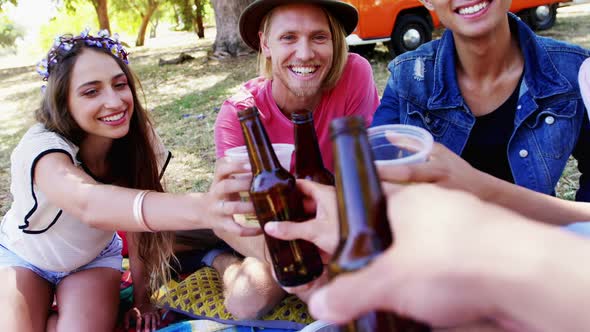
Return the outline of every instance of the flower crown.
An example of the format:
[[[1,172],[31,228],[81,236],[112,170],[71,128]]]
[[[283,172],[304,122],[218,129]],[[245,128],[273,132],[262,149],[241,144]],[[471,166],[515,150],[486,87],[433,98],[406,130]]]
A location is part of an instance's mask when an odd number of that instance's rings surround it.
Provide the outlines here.
[[[79,36],[72,36],[71,34],[67,34],[59,36],[54,39],[54,44],[48,53],[46,58],[42,59],[37,65],[36,70],[38,74],[43,77],[44,82],[48,80],[50,73],[50,69],[60,61],[62,57],[68,53],[74,46],[77,42],[83,40],[87,46],[107,49],[115,56],[121,59],[124,63],[128,64],[128,54],[119,41],[119,37],[116,33],[111,37],[106,29],[98,32],[97,36],[89,35],[90,29],[86,28]]]

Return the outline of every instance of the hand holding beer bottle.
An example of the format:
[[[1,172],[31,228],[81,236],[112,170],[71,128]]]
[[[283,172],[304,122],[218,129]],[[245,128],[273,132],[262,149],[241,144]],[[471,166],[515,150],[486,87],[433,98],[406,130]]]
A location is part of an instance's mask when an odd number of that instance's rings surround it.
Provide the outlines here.
[[[393,238],[387,217],[386,199],[383,194],[372,156],[363,119],[358,117],[348,117],[333,120],[330,127],[334,148],[334,155],[336,175],[336,188],[340,229],[340,241],[329,267],[330,276],[356,271],[366,266],[375,258],[393,244]],[[394,314],[376,311],[368,313],[341,328],[342,331],[353,332],[415,332],[430,331],[429,327]]]
[[[253,175],[251,187],[249,192],[260,225],[263,229],[267,221],[303,221],[305,218],[302,198],[295,186],[295,178],[281,166],[261,121],[256,106],[239,112],[238,115],[248,151]],[[300,240],[285,241],[276,239],[265,234],[265,238],[271,258],[274,271],[278,281],[282,286],[291,287],[301,285],[309,282],[322,275],[323,265],[317,247],[308,241]]]

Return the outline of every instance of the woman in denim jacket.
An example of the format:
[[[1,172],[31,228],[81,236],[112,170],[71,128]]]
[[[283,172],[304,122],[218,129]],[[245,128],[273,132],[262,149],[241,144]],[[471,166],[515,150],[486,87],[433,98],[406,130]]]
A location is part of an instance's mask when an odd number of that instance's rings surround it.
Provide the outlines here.
[[[371,126],[396,123],[416,125],[429,130],[436,140],[461,156],[476,168],[500,178],[542,193],[552,194],[571,154],[577,159],[579,169],[582,174],[576,200],[590,201],[590,189],[587,169],[590,169],[590,125],[579,91],[577,77],[581,63],[590,55],[589,51],[573,45],[537,36],[520,19],[508,12],[511,0],[488,0],[460,4],[452,0],[421,0],[428,9],[436,12],[447,29],[441,39],[426,44],[414,51],[399,56],[388,65],[391,75]]]

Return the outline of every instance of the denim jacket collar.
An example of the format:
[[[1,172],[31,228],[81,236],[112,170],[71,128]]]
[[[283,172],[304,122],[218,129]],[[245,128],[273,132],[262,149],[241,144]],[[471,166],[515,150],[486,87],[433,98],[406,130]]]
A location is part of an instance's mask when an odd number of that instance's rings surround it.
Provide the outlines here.
[[[514,14],[508,13],[510,24],[516,24],[520,47],[523,51],[524,61],[524,78],[521,87],[521,95],[528,90],[534,100],[541,99],[567,92],[573,88],[566,78],[558,72],[549,55],[547,50],[542,43],[535,42],[536,36],[532,30]],[[437,55],[434,65],[434,78],[433,93],[428,102],[428,109],[446,109],[463,107],[464,101],[457,83],[455,45],[451,31],[447,29],[443,35],[436,51]]]

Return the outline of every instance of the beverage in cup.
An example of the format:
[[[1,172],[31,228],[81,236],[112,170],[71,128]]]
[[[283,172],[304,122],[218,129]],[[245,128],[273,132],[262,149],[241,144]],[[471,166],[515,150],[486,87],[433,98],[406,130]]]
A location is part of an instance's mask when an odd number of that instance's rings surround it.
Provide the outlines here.
[[[272,145],[282,167],[289,171],[291,167],[291,161],[294,148],[294,144],[280,143],[274,143]],[[225,152],[225,156],[229,158],[231,162],[246,164],[250,163],[247,149],[245,145],[227,149]],[[255,214],[235,214],[233,217],[236,222],[246,227],[260,227]],[[251,179],[252,175],[250,171],[243,173],[233,174],[233,178],[244,178]],[[239,193],[241,200],[246,202],[251,200],[250,199],[248,191],[244,191]]]

